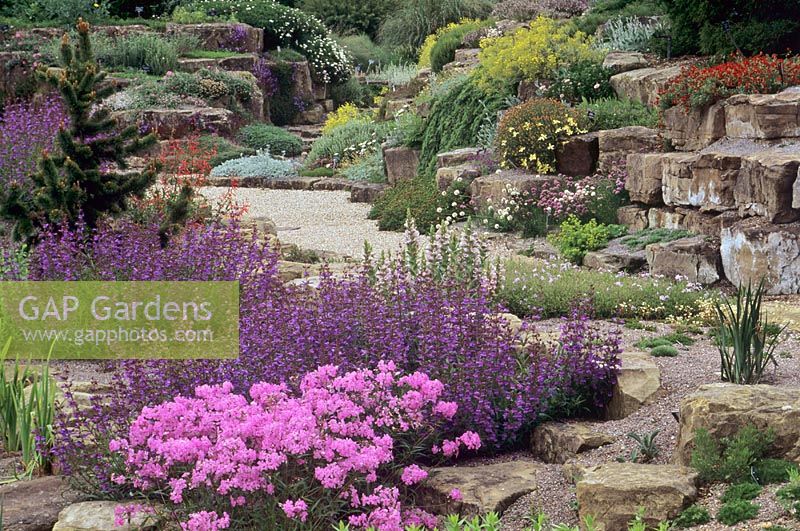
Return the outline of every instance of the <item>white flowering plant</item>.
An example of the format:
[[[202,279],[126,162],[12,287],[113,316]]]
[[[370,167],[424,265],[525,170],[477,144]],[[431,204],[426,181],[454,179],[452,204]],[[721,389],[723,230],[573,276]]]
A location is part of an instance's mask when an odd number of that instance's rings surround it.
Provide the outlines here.
[[[333,39],[325,26],[316,18],[298,9],[285,6],[273,0],[194,0],[191,6],[193,10],[204,12],[217,17],[227,17],[234,16],[240,22],[265,29],[265,46],[288,47],[297,51],[307,58],[315,81],[327,84],[341,82],[347,80],[351,74],[350,60],[345,50]]]

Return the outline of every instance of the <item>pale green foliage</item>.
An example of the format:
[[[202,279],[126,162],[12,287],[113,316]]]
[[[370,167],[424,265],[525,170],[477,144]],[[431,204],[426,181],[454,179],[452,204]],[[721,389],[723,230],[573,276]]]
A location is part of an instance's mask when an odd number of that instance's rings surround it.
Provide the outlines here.
[[[262,152],[256,155],[229,160],[214,168],[211,172],[211,177],[253,177],[276,178],[287,178],[297,175],[297,168],[296,164],[290,161],[286,160],[275,159],[267,153]]]

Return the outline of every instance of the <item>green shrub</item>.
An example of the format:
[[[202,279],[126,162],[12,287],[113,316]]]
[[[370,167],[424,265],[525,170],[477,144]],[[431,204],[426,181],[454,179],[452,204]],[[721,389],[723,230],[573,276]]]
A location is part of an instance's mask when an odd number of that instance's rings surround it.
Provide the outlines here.
[[[229,160],[246,156],[251,156],[256,154],[255,150],[247,147],[235,144],[226,138],[215,135],[203,135],[199,137],[199,145],[205,152],[214,151],[215,155],[211,158],[209,162],[212,167],[218,166]]]
[[[697,470],[701,481],[708,482],[724,481],[734,483],[739,483],[749,481],[751,477],[751,467],[766,454],[774,441],[774,433],[771,429],[763,432],[751,425],[743,428],[734,436],[723,438],[719,441],[715,440],[706,429],[698,429],[694,435],[694,448],[691,458],[691,466]]]
[[[720,498],[723,503],[740,500],[753,500],[761,493],[762,487],[757,484],[749,482],[741,483],[730,485],[726,490],[721,498]]]
[[[643,349],[650,349],[661,346],[667,346],[672,345],[672,342],[664,338],[660,337],[658,338],[652,338],[644,339],[640,340],[634,344],[635,347]]]
[[[643,17],[618,17],[607,22],[603,32],[603,41],[607,48],[611,50],[649,52],[663,49],[663,40],[659,38],[669,34],[668,26],[662,18],[641,19]]]
[[[298,155],[302,152],[303,144],[302,140],[296,136],[279,127],[268,124],[259,123],[245,126],[239,131],[238,135],[242,144],[250,148],[257,150],[267,150],[272,154],[292,157]]]
[[[558,233],[552,235],[547,238],[559,251],[565,258],[574,263],[580,265],[586,253],[590,251],[594,251],[605,247],[611,239],[618,236],[626,230],[625,227],[599,224],[593,219],[583,224],[576,216],[572,215],[562,222]]]
[[[660,0],[597,0],[592,2],[589,10],[581,17],[574,19],[574,22],[578,29],[589,35],[595,34],[598,28],[610,20],[616,18],[641,17],[648,17],[664,14],[664,9],[660,4]]]
[[[487,0],[411,0],[403,3],[400,7],[392,12],[383,23],[379,32],[380,43],[398,48],[409,60],[415,57],[417,49],[423,44],[426,37],[449,23],[456,22],[464,18],[482,18],[488,15],[491,9],[491,2]]]
[[[561,138],[586,132],[585,125],[585,117],[577,111],[556,100],[540,98],[533,98],[506,111],[501,118],[495,139],[496,153],[502,167],[509,168],[520,168],[543,174],[554,173],[556,164],[556,146]]]
[[[626,245],[630,250],[639,250],[643,249],[648,245],[656,243],[664,243],[687,237],[693,236],[694,234],[685,230],[662,228],[652,228],[639,231],[624,237],[620,240],[622,244]]]
[[[367,72],[373,69],[378,68],[382,65],[391,64],[398,61],[397,54],[390,49],[376,43],[366,34],[340,36],[336,38],[338,43],[347,51],[351,59],[352,64],[363,72]]]
[[[726,298],[716,305],[719,320],[717,342],[721,357],[721,375],[723,380],[738,384],[758,384],[768,364],[777,365],[774,353],[782,328],[776,333],[770,333],[768,317],[761,309],[762,298],[765,293],[763,278],[754,291],[751,286],[740,286],[734,300]],[[725,340],[730,338],[730,344]]]
[[[341,170],[342,175],[349,180],[376,183],[381,183],[386,181],[385,171],[383,157],[381,151],[376,151],[365,155]]]
[[[367,82],[387,84],[391,89],[408,85],[417,75],[417,68],[411,63],[391,63],[383,65],[376,69],[372,69],[367,75]]]
[[[236,178],[255,177],[271,178],[271,179],[291,177],[297,175],[297,166],[293,162],[286,160],[273,159],[269,154],[264,153],[251,156],[238,158],[229,160],[212,169],[211,176],[216,177],[232,177]]]
[[[168,19],[175,23],[182,24],[195,24],[212,22],[219,20],[204,11],[195,9],[191,9],[184,6],[177,6]]]
[[[713,294],[690,290],[685,282],[676,282],[666,279],[642,278],[638,276],[618,275],[612,273],[565,267],[561,264],[542,262],[524,258],[507,261],[505,279],[500,291],[500,300],[515,315],[526,316],[541,313],[543,317],[555,317],[569,314],[570,308],[575,301],[591,296],[597,318],[633,318],[659,320],[671,316],[691,319],[701,312],[702,308]]]
[[[583,101],[578,107],[584,114],[591,115],[589,122],[589,129],[593,131],[613,129],[629,126],[641,126],[653,128],[657,127],[659,118],[658,111],[654,108],[632,100],[621,100],[613,98],[599,99],[591,102]]]
[[[317,139],[312,146],[305,162],[306,166],[310,166],[335,159],[341,164],[352,162],[361,157],[377,150],[387,137],[390,131],[390,124],[384,123],[376,123],[365,120],[352,120],[334,128],[330,132]]]
[[[765,458],[756,462],[754,466],[753,473],[760,484],[767,484],[782,483],[789,480],[790,471],[800,471],[800,467],[795,463],[782,459]]]
[[[749,501],[745,500],[736,500],[724,504],[719,510],[716,517],[718,521],[725,525],[732,526],[738,523],[755,518],[760,510],[760,506]]]
[[[659,345],[650,350],[650,354],[655,357],[676,357],[679,353],[677,349],[672,345]]]
[[[795,468],[789,471],[788,484],[782,487],[776,491],[776,496],[778,500],[785,509],[797,519],[800,519],[800,472]]]
[[[328,28],[341,33],[364,33],[374,38],[387,14],[396,9],[397,0],[302,0],[302,10],[319,18]]]
[[[419,175],[411,180],[404,180],[389,189],[375,201],[369,215],[370,219],[378,220],[379,230],[402,230],[408,214],[414,219],[418,227],[426,229],[436,224],[438,217],[436,210],[440,194],[433,179],[424,175]]]
[[[784,53],[787,49],[800,50],[800,0],[732,0],[724,2],[685,0],[663,0],[664,8],[671,19],[674,51],[679,54],[703,53],[707,55],[732,53],[739,49],[746,54],[762,53]]]
[[[689,528],[707,523],[711,521],[710,514],[706,508],[697,504],[693,504],[682,511],[680,515],[676,519],[672,521],[672,525],[677,528]]]
[[[583,60],[567,66],[561,67],[555,72],[553,83],[545,90],[545,96],[569,103],[576,103],[586,100],[592,101],[598,99],[605,99],[612,98],[614,94],[609,81],[612,74],[611,69],[604,67],[599,63],[593,60]]]
[[[333,177],[336,171],[331,168],[325,167],[319,167],[312,169],[303,169],[298,172],[299,175],[303,177]]]
[[[425,131],[425,120],[417,114],[412,112],[406,112],[394,119],[396,126],[388,141],[393,146],[402,146],[414,148],[420,148],[423,142]]]
[[[347,103],[352,103],[360,107],[370,106],[371,92],[369,88],[358,81],[355,77],[351,77],[347,81],[330,85],[330,98],[337,107]]]
[[[275,61],[293,63],[303,62],[307,60],[307,57],[298,51],[290,48],[282,48],[280,49],[269,51],[269,57]]]
[[[104,21],[109,15],[109,2],[102,0],[12,0],[11,5],[7,7],[3,6],[10,16],[40,23],[45,22],[61,25],[72,25],[80,18],[93,23]]]
[[[467,34],[480,29],[488,25],[488,22],[483,21],[471,21],[459,24],[452,28],[438,35],[436,42],[431,50],[431,68],[433,72],[441,72],[444,65],[453,61],[455,56],[455,51],[462,46],[462,41]]]
[[[208,101],[219,100],[220,98],[231,97],[233,102],[248,102],[256,89],[255,79],[251,76],[239,75],[223,71],[203,69],[195,73],[175,72],[171,75],[164,78],[163,86],[166,91],[175,95],[201,98]]]

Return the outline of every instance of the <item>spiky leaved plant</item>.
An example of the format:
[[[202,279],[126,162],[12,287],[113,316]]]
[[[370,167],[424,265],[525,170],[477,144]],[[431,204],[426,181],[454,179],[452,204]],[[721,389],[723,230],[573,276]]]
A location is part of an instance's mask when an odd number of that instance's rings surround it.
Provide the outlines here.
[[[154,183],[157,171],[157,163],[152,163],[142,172],[128,171],[127,158],[154,144],[156,140],[154,135],[141,136],[136,126],[120,127],[108,108],[97,105],[114,91],[113,87],[103,83],[107,73],[100,71],[93,56],[90,38],[90,25],[80,18],[77,24],[78,41],[74,46],[66,33],[61,42],[61,69],[40,69],[39,76],[57,88],[63,98],[70,118],[69,126],[60,128],[57,139],[58,153],[42,152],[38,172],[31,176],[33,189],[14,183],[0,200],[0,216],[15,222],[14,237],[18,240],[32,240],[43,225],[67,223],[72,227],[81,215],[88,228],[95,227],[102,214],[124,211],[126,207],[126,199],[131,196],[140,196]]]

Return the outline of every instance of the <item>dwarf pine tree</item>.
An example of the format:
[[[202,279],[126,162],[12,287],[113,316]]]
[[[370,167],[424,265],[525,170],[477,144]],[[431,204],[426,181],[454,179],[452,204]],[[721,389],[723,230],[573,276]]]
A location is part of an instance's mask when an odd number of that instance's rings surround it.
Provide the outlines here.
[[[97,105],[115,90],[110,85],[100,86],[107,75],[100,71],[92,53],[89,23],[79,19],[77,27],[78,40],[75,46],[65,34],[61,44],[61,69],[42,70],[38,74],[60,91],[70,118],[68,126],[60,128],[57,139],[58,153],[42,152],[38,172],[31,176],[33,188],[14,183],[0,199],[0,216],[15,222],[14,237],[18,240],[33,240],[38,229],[45,225],[74,224],[81,216],[88,227],[93,228],[103,214],[120,212],[126,209],[126,199],[132,196],[141,196],[154,183],[158,168],[153,162],[142,172],[128,171],[127,158],[154,144],[156,140],[154,135],[141,136],[136,126],[120,127],[108,108]]]

